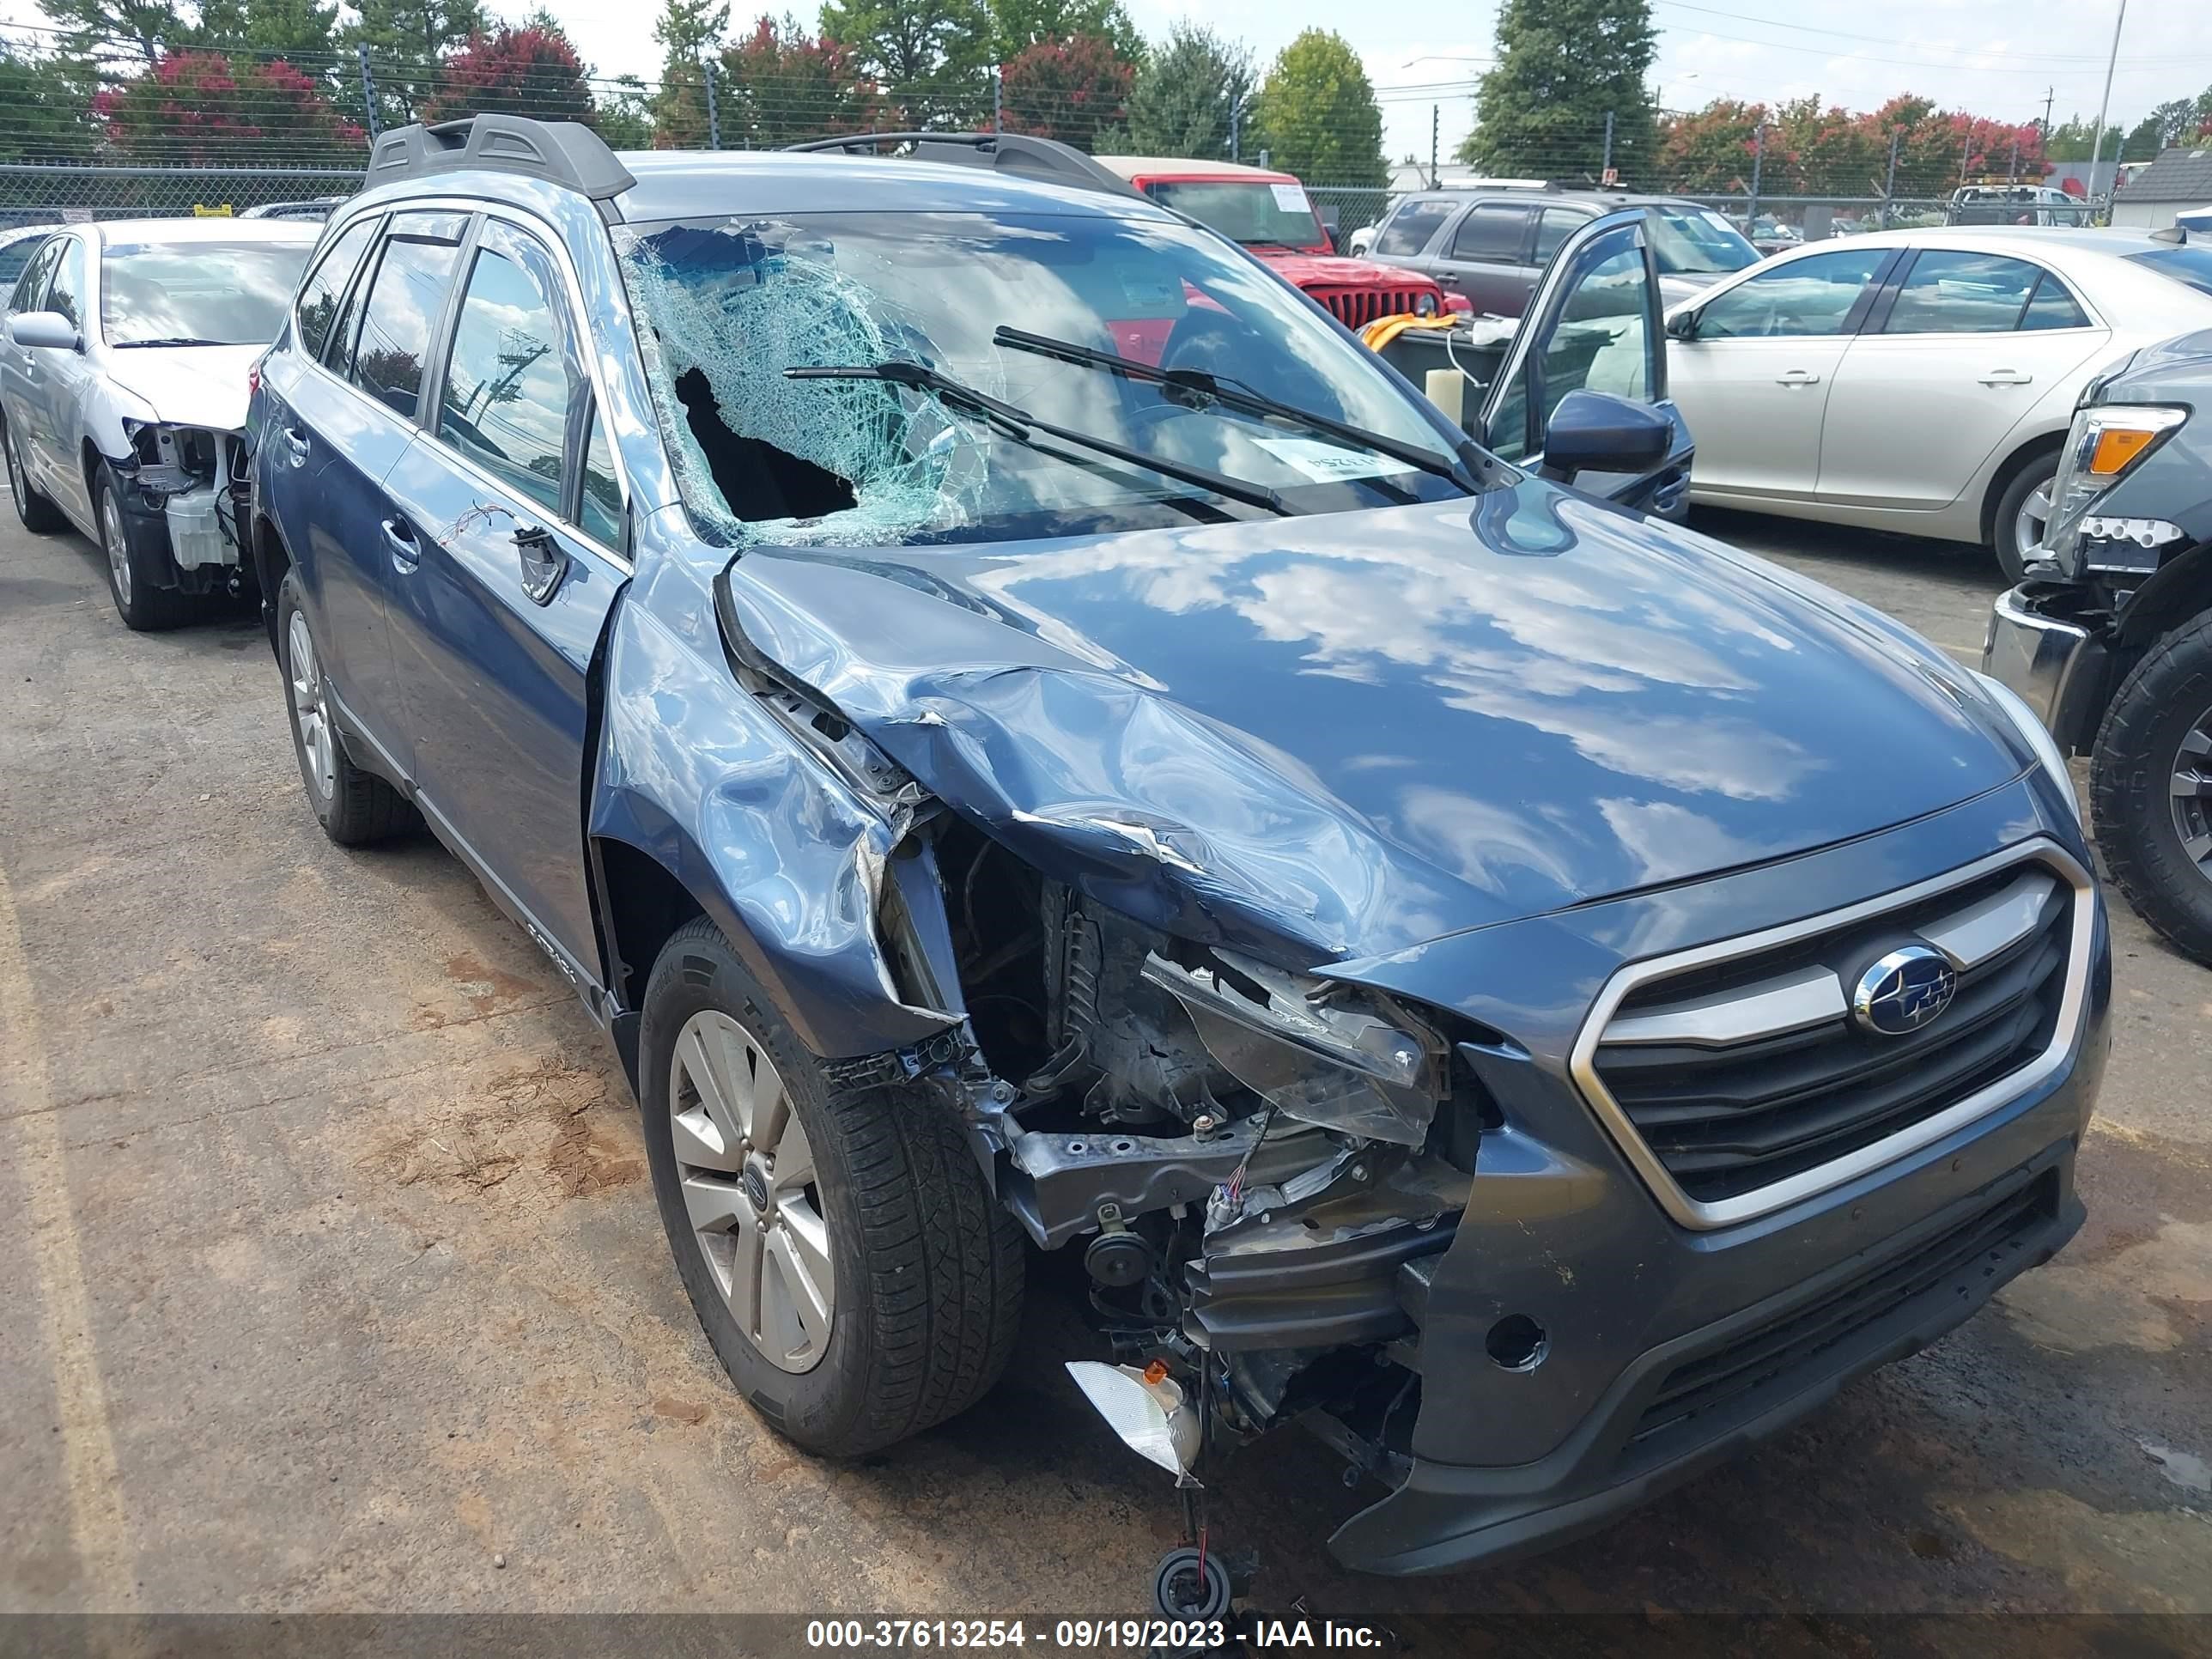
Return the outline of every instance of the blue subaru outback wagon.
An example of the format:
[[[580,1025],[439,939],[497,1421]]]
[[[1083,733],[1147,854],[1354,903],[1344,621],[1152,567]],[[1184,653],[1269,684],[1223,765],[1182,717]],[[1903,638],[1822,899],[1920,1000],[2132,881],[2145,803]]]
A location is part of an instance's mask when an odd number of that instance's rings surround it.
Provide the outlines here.
[[[975,1403],[1008,1361],[1032,1253],[1076,1252],[1098,1333],[1067,1370],[1133,1447],[1207,1487],[1237,1476],[1231,1449],[1293,1417],[1321,1431],[1370,1486],[1332,1547],[1358,1568],[1415,1573],[1495,1559],[1585,1529],[1778,1427],[1959,1322],[2079,1226],[2072,1170],[2106,1054],[2106,928],[2066,769],[2021,703],[1878,613],[1647,513],[1680,489],[1687,442],[1667,402],[1655,280],[1638,211],[1600,217],[1563,248],[1499,374],[1462,427],[1237,246],[1033,143],[929,137],[896,154],[614,155],[585,130],[491,117],[382,137],[365,191],[336,210],[255,392],[252,541],[307,799],[343,844],[427,823],[537,941],[611,1037],[639,1100],[660,1213],[696,1312],[739,1390],[783,1435],[831,1455],[874,1451]],[[1225,1597],[1218,1551],[1166,1574],[1164,1605],[1203,1610]]]

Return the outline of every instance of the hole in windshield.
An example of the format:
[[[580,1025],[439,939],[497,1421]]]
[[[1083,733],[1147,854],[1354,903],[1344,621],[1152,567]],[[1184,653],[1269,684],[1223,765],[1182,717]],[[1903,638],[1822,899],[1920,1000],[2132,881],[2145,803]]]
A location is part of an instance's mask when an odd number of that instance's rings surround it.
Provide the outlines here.
[[[852,482],[829,469],[762,440],[733,429],[725,418],[705,373],[694,367],[676,379],[675,391],[686,412],[688,428],[705,459],[717,489],[736,514],[748,521],[811,519],[853,508],[858,501]]]

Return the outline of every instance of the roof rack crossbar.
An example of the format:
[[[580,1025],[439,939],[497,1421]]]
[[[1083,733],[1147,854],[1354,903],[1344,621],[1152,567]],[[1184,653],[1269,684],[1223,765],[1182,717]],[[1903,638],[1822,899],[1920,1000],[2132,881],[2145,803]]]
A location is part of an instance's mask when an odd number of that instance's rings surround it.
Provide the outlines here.
[[[444,173],[479,169],[530,176],[575,190],[594,202],[605,201],[634,186],[635,180],[594,130],[580,123],[540,121],[514,115],[487,113],[432,125],[415,124],[386,131],[376,139],[363,187]]]
[[[788,145],[788,152],[873,154],[890,143],[908,146],[900,158],[983,167],[1034,180],[1143,199],[1130,184],[1079,150],[1057,141],[1014,132],[907,131],[842,134]]]

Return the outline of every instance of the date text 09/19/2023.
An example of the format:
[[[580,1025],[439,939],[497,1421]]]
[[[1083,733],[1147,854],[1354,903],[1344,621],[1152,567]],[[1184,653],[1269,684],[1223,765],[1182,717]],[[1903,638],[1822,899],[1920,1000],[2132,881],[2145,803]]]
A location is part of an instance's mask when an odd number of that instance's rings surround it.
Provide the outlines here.
[[[1388,1639],[1383,1632],[1366,1625],[1324,1620],[1260,1617],[1246,1620],[1168,1620],[1156,1618],[1062,1619],[1033,1626],[1022,1619],[810,1620],[805,1632],[807,1646],[813,1649],[1023,1649],[1031,1645],[1050,1651],[1164,1650],[1180,1652],[1224,1648],[1235,1641],[1258,1649],[1370,1650],[1382,1647]]]

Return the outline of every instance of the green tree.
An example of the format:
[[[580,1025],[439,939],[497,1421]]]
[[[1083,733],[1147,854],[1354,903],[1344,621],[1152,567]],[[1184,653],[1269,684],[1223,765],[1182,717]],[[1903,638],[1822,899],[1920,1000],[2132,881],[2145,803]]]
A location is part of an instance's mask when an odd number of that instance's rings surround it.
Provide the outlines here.
[[[0,108],[7,112],[7,120],[0,125],[0,160],[38,161],[81,157],[88,147],[91,134],[82,118],[88,100],[80,76],[71,74],[70,66],[57,59],[21,52],[0,40]]]
[[[846,50],[855,70],[879,86],[902,121],[920,129],[972,126],[987,122],[992,105],[989,75],[995,30],[987,0],[825,0],[819,20],[822,34]]]
[[[1009,64],[1026,48],[1047,41],[1067,42],[1084,36],[1103,38],[1110,44],[1115,57],[1133,66],[1142,63],[1147,52],[1146,42],[1119,0],[989,0],[996,61],[1002,65]]]
[[[338,7],[335,0],[319,4],[318,0],[202,0],[193,40],[210,51],[234,52],[242,50],[300,61],[317,70],[334,62],[338,43]]]
[[[106,69],[125,64],[149,70],[169,49],[191,40],[193,33],[192,23],[176,0],[44,0],[41,9],[61,32],[59,57]]]
[[[611,83],[599,88],[597,94],[597,114],[593,125],[610,147],[617,150],[648,149],[654,143],[654,129],[650,95],[641,78],[634,75],[615,76]]]
[[[719,106],[723,142],[755,149],[775,148],[835,133],[861,131],[881,123],[882,104],[874,87],[854,70],[844,46],[809,33],[797,18],[787,14],[781,21],[763,15],[750,34],[722,52]]]
[[[1478,125],[1459,148],[1458,159],[1499,173],[1534,177],[1595,178],[1604,163],[1606,116],[1613,115],[1613,164],[1632,179],[1648,167],[1654,138],[1654,114],[1648,84],[1657,40],[1647,0],[1504,0],[1496,25],[1496,64],[1480,80]]]
[[[1389,168],[1382,147],[1382,117],[1358,55],[1341,36],[1316,28],[1302,33],[1278,55],[1256,99],[1255,112],[1258,143],[1270,150],[1272,164],[1310,184],[1380,188],[1388,183]]]
[[[653,29],[653,38],[665,52],[660,90],[653,103],[654,143],[663,148],[696,149],[707,146],[710,135],[706,100],[705,65],[718,50],[729,22],[729,0],[666,0]]]
[[[386,128],[413,121],[436,89],[442,59],[487,30],[489,24],[480,0],[353,0],[355,16],[341,33],[341,44],[347,52],[365,46],[371,58],[379,104],[379,124]],[[340,100],[358,113],[361,99],[357,73],[339,76]]]
[[[1251,53],[1242,43],[1224,40],[1203,26],[1180,21],[1170,27],[1164,41],[1149,51],[1133,81],[1127,102],[1127,143],[1133,154],[1229,160],[1233,112],[1251,100],[1255,78]]]

